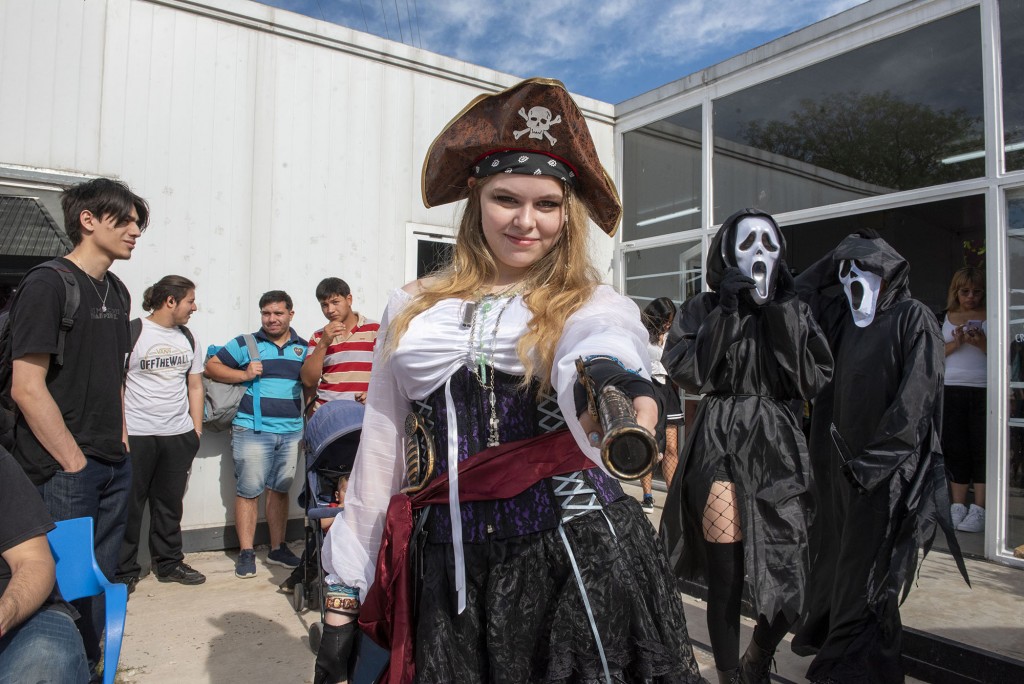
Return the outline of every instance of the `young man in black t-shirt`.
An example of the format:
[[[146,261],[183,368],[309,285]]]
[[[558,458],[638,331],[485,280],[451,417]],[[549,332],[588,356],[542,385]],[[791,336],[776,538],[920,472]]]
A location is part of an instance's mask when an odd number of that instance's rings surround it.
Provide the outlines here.
[[[45,533],[55,528],[40,497],[18,465],[5,450],[0,449],[0,680],[16,682],[52,682],[56,684],[79,684],[88,678],[87,665],[81,637],[73,622],[72,609],[62,601],[55,587],[54,562]]]
[[[148,204],[121,182],[100,178],[74,186],[61,195],[66,230],[75,247],[70,254],[59,260],[62,272],[48,268],[36,269],[23,280],[11,310],[13,372],[11,393],[19,408],[13,455],[39,490],[54,520],[94,517],[95,556],[102,571],[113,580],[126,523],[126,509],[132,480],[123,412],[122,385],[127,356],[130,352],[129,299],[126,289],[108,269],[114,260],[129,258],[149,219]],[[103,626],[102,601],[86,599],[76,603],[83,617],[79,624],[91,663],[99,659],[99,639]],[[56,361],[60,325],[67,293],[61,278],[69,274],[74,278],[81,298],[71,329],[66,333],[61,366]]]

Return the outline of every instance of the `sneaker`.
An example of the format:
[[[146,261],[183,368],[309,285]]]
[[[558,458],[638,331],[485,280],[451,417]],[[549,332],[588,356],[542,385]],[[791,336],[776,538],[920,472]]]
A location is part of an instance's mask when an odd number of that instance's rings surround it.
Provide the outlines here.
[[[235,576],[239,578],[253,578],[256,574],[256,558],[254,549],[246,549],[240,551],[235,567]]]
[[[959,531],[975,533],[983,531],[985,520],[985,509],[974,504],[971,504],[966,516],[957,528]]]
[[[121,583],[126,585],[128,595],[130,596],[134,591],[136,586],[139,581],[139,577],[132,575],[125,575],[123,576],[119,576],[115,578],[115,582]]]
[[[283,542],[278,548],[270,551],[267,556],[267,563],[292,568],[298,567],[301,561]]]
[[[967,515],[968,510],[966,505],[958,503],[952,504],[950,509],[953,528],[957,529]]]
[[[164,574],[154,569],[154,573],[160,582],[175,582],[186,585],[197,585],[205,582],[207,577],[184,562],[179,562]]]
[[[650,513],[654,512],[655,506],[653,495],[644,495],[643,500],[641,504],[645,512]]]

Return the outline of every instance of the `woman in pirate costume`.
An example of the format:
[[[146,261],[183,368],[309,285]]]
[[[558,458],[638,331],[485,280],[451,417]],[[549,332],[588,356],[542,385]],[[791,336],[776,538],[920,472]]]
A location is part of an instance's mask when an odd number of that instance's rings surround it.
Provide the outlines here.
[[[700,682],[682,610],[662,547],[641,508],[601,467],[599,427],[588,415],[576,375],[579,358],[599,385],[619,386],[632,400],[639,424],[653,433],[658,414],[647,370],[647,336],[636,305],[601,283],[588,258],[589,218],[612,235],[622,214],[616,191],[600,163],[584,118],[561,82],[533,78],[500,93],[477,98],[442,131],[429,150],[423,168],[423,196],[428,207],[467,199],[451,263],[441,273],[409,284],[390,295],[375,356],[360,447],[343,514],[331,530],[324,552],[332,608],[318,660],[318,682],[344,679],[355,614],[363,631],[392,651],[387,682]],[[404,426],[412,436],[408,473]]]

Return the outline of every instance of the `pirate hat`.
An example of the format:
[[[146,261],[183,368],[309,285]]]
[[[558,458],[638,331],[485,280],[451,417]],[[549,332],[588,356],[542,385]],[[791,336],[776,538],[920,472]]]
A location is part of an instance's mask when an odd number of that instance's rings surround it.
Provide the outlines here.
[[[470,176],[486,176],[491,167],[508,172],[543,174],[561,177],[572,186],[594,222],[610,235],[614,235],[623,212],[615,186],[600,162],[584,116],[562,83],[553,79],[532,78],[496,94],[477,96],[440,133],[429,148],[422,171],[422,193],[425,206],[433,207],[465,199],[469,193],[467,181]],[[515,163],[530,158],[530,153],[540,153],[545,161],[544,169],[523,170]],[[511,152],[522,152],[509,163],[501,156]]]

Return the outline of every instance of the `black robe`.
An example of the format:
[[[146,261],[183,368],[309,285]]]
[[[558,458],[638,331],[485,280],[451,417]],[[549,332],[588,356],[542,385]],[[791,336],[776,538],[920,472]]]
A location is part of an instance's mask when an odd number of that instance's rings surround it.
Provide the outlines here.
[[[684,578],[706,577],[707,568],[702,531],[703,512],[714,476],[724,461],[736,486],[742,528],[747,589],[757,611],[771,618],[780,612],[793,621],[801,609],[809,557],[807,538],[811,504],[808,491],[810,474],[805,439],[801,429],[802,414],[796,415],[791,407],[815,395],[831,378],[832,359],[826,341],[806,306],[795,295],[784,261],[779,259],[775,291],[768,303],[758,306],[743,293],[737,313],[722,313],[718,293],[702,293],[688,300],[680,311],[663,360],[672,378],[689,392],[703,394],[693,426],[687,425],[684,451],[669,491],[660,528],[677,575]],[[731,232],[724,226],[711,244],[706,274],[710,286],[716,290],[726,267],[721,254],[721,239]]]
[[[812,532],[813,562],[806,609],[792,648],[801,655],[817,654],[808,672],[809,679],[831,677],[838,681],[903,682],[899,658],[901,629],[898,607],[912,587],[920,549],[929,550],[938,524],[942,526],[962,572],[966,575],[952,529],[940,442],[944,358],[943,343],[934,314],[922,303],[909,297],[909,264],[884,241],[852,236],[796,279],[801,297],[811,305],[836,357],[833,384],[814,401],[810,446],[819,514]],[[845,295],[838,287],[838,261],[857,258],[863,268],[882,276],[886,284],[871,325],[856,327]]]

